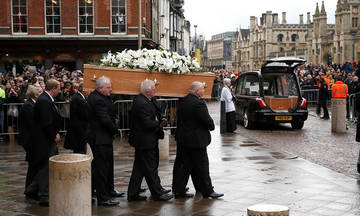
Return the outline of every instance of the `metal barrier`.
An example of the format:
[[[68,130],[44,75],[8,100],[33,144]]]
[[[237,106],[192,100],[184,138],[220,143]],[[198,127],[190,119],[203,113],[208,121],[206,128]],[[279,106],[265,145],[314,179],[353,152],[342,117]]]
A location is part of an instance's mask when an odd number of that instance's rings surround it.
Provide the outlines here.
[[[163,115],[167,120],[167,125],[163,128],[166,129],[171,129],[176,128],[177,122],[176,114],[177,112],[179,98],[162,98],[161,99],[157,99],[161,112]],[[133,100],[118,100],[114,102],[116,110],[116,114],[118,118],[120,123],[119,127],[120,135],[122,131],[126,131],[130,130],[130,123],[131,109],[133,104]]]
[[[319,89],[301,89],[301,94],[306,100],[308,104],[313,105],[317,105],[318,103],[319,93]],[[328,101],[331,101],[331,89],[327,90],[329,91],[328,97]]]
[[[2,105],[2,111],[0,111],[0,136],[7,135],[15,135],[19,134],[19,120],[20,110],[24,103],[7,103]],[[68,102],[55,102],[56,105],[60,111],[62,115],[62,117],[61,128],[60,133],[66,133],[67,128],[69,119],[70,105]],[[3,121],[1,118],[2,114],[4,116]],[[1,121],[2,123],[2,128],[1,125]]]
[[[349,117],[350,121],[355,121],[353,122],[357,121],[358,114],[356,110],[357,109],[356,104],[356,94],[351,94],[348,99],[349,108],[348,108],[349,113]]]
[[[5,114],[4,115],[3,126],[3,131],[0,124],[0,136],[5,135],[14,135],[19,134],[19,118],[20,110],[23,104],[24,103],[10,103],[8,104],[3,104],[3,109],[0,113],[0,123],[1,121],[1,113]],[[162,113],[167,120],[167,124],[163,129],[172,129],[176,128],[177,122],[176,114],[177,112],[179,98],[162,98],[157,100]],[[114,102],[116,110],[116,115],[120,122],[119,129],[120,132],[130,130],[130,117],[133,100],[119,100]],[[66,133],[69,124],[70,110],[70,106],[69,102],[56,102],[56,105],[60,111],[62,116],[62,124],[61,128],[60,133]]]

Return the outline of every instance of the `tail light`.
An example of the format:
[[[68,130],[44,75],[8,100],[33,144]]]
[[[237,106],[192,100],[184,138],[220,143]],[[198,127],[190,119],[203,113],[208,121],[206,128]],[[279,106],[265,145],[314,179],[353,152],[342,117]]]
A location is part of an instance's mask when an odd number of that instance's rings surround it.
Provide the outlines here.
[[[302,98],[302,102],[301,103],[300,108],[306,108],[307,104],[306,99],[304,98]]]
[[[267,106],[263,99],[261,98],[256,98],[257,102],[258,102],[260,107],[263,108],[267,108]]]

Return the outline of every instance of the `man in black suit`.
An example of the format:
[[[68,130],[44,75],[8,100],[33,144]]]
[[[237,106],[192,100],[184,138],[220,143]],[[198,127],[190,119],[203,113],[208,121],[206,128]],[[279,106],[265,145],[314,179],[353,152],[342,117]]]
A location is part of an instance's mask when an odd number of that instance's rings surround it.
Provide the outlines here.
[[[177,142],[177,153],[174,166],[173,177],[173,191],[176,198],[181,197],[188,197],[193,194],[186,194],[186,185],[190,174],[196,189],[200,191],[204,197],[218,198],[224,195],[214,192],[209,172],[209,162],[207,152],[207,147],[211,141],[211,136],[209,131],[211,131],[215,128],[213,120],[210,116],[205,102],[201,100],[204,94],[204,87],[202,83],[196,81],[191,84],[190,93],[180,101],[178,109],[178,122],[176,138]]]
[[[58,154],[57,144],[61,141],[59,133],[61,120],[61,116],[59,110],[54,103],[54,99],[60,91],[60,83],[53,79],[49,79],[46,83],[45,91],[39,96],[35,104],[34,111],[34,118],[36,123],[36,139],[31,148],[29,148],[29,157],[33,159],[34,165],[36,168],[36,174],[33,181],[28,187],[28,194],[37,194],[40,202],[39,204],[45,206],[49,205],[48,197],[49,183],[49,159],[50,157]]]
[[[124,194],[117,192],[114,188],[114,171],[113,148],[113,137],[117,132],[118,121],[115,115],[115,108],[110,98],[111,92],[112,91],[110,79],[106,77],[100,77],[96,82],[96,90],[90,93],[88,100],[88,108],[90,124],[90,131],[88,136],[88,140],[93,153],[94,158],[92,167],[94,171],[93,172],[94,185],[96,190],[98,205],[103,206],[114,206],[120,203],[111,199],[113,197],[119,197]]]
[[[36,168],[34,162],[34,158],[30,158],[30,151],[29,149],[33,147],[35,139],[35,134],[37,133],[35,129],[36,125],[34,117],[34,111],[35,103],[37,99],[42,92],[42,90],[40,87],[36,87],[32,85],[29,85],[26,93],[26,97],[28,98],[20,110],[19,121],[19,143],[24,149],[26,153],[26,157],[25,160],[28,161],[28,167],[25,185],[25,190],[24,194],[25,194],[27,198],[38,199],[37,193],[29,191],[28,187],[33,180],[35,176],[36,172]]]
[[[150,80],[144,80],[141,84],[141,93],[135,98],[131,114],[131,122],[130,127],[131,131],[130,135],[129,142],[135,149],[135,158],[131,177],[128,188],[128,201],[142,200],[146,200],[146,197],[139,195],[139,191],[143,176],[144,176],[151,193],[154,200],[165,201],[170,200],[173,196],[162,190],[162,188],[158,174],[158,140],[161,136],[162,128],[166,122],[158,114],[157,109],[151,99],[155,96],[156,89],[154,81]]]
[[[78,87],[76,93],[72,97],[70,103],[70,113],[69,130],[67,133],[64,146],[67,149],[72,149],[75,153],[86,154],[87,148],[86,150],[87,139],[89,128],[89,120],[87,102],[85,96],[87,96],[86,92],[83,92],[83,84],[81,83]]]

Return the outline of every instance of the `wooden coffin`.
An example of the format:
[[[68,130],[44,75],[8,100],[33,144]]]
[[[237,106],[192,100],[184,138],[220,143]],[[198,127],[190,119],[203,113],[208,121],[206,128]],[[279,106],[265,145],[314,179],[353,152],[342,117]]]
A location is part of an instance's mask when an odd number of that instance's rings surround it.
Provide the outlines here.
[[[268,106],[273,110],[279,111],[282,110],[287,110],[296,106],[298,102],[298,97],[296,96],[290,96],[286,98],[278,98],[271,96],[265,96],[265,101]]]
[[[140,85],[143,80],[148,79],[157,81],[156,90],[156,95],[161,96],[182,97],[188,94],[190,85],[194,81],[204,82],[206,84],[204,98],[210,99],[215,75],[212,73],[196,73],[174,74],[155,72],[150,73],[144,70],[138,69],[131,69],[111,67],[99,66],[84,64],[84,89],[91,90],[95,90],[96,79],[102,76],[110,77],[112,84],[113,94],[118,94],[137,95],[140,91]]]

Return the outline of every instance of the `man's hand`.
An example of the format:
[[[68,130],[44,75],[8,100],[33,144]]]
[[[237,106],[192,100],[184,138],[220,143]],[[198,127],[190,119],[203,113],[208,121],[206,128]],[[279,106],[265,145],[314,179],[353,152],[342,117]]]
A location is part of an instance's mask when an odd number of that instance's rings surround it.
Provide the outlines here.
[[[55,141],[56,144],[60,143],[61,139],[59,134],[57,134],[54,141]]]
[[[160,124],[160,128],[162,128],[166,125],[167,121],[167,119],[166,118],[162,118],[162,120]]]

